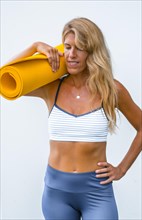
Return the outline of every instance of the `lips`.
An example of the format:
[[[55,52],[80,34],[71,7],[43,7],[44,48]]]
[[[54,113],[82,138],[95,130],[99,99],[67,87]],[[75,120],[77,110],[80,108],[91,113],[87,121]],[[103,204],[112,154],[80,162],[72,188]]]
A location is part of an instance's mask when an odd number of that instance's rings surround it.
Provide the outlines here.
[[[70,67],[74,67],[78,66],[79,62],[77,61],[67,61],[67,65]]]

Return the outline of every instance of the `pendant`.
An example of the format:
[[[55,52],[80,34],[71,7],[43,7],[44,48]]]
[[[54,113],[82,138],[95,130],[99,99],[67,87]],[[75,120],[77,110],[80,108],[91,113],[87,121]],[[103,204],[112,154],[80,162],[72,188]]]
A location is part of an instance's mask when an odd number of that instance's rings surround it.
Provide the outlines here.
[[[76,99],[80,99],[80,95],[78,95],[77,94]]]

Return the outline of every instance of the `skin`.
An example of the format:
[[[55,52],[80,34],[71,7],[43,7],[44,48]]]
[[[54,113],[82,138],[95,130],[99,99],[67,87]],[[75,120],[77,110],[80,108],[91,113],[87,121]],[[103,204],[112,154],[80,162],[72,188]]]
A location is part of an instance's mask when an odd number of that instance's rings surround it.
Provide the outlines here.
[[[99,178],[104,177],[108,177],[106,181],[101,181],[100,184],[105,184],[114,180],[118,180],[124,176],[135,160],[141,151],[142,147],[142,129],[140,121],[141,119],[141,109],[135,104],[126,88],[119,82],[115,80],[118,93],[118,108],[129,121],[136,131],[136,135],[127,153],[119,164],[115,167],[107,161],[106,152],[106,142],[98,142],[94,143],[90,142],[74,142],[50,141],[50,153],[48,162],[50,166],[54,167],[56,169],[67,172],[85,172],[94,171],[98,174],[95,176]],[[65,47],[64,57],[66,61],[67,69],[70,74],[62,83],[57,101],[57,105],[69,113],[79,115],[88,112],[101,106],[101,100],[98,93],[93,101],[90,100],[90,94],[85,85],[87,77],[86,59],[89,55],[87,52],[76,47],[75,42],[75,37],[73,33],[66,34],[64,45]],[[47,56],[52,69],[55,74],[59,67],[60,56],[64,55],[59,52],[54,48],[42,42],[36,42],[16,57],[15,59],[23,58],[31,55],[37,52],[43,53]],[[57,80],[36,90],[26,95],[40,97],[45,101],[50,112],[54,103],[56,92],[59,84],[59,80]],[[78,100],[74,97],[78,94],[82,97]]]

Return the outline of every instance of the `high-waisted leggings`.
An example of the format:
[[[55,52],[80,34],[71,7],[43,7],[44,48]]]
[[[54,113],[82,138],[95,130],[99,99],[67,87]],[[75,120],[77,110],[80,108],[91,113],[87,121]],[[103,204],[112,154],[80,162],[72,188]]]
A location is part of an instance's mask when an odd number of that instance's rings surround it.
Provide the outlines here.
[[[42,208],[44,216],[46,220],[106,220],[118,220],[118,214],[112,186],[112,183],[101,185],[100,181],[107,179],[105,178],[96,178],[96,173],[94,172],[77,173],[63,172],[55,169],[48,165],[46,172],[45,179],[45,185],[42,200]]]

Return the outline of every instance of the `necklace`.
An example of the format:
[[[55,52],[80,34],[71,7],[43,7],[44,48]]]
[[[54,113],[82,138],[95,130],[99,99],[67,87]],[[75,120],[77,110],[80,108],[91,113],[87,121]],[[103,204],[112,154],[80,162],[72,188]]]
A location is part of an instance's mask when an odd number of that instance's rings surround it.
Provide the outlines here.
[[[81,98],[80,93],[80,92],[76,95],[75,96],[76,99],[80,99]],[[74,86],[76,89],[77,90],[74,80],[72,78]]]
[[[80,95],[78,95],[77,94],[76,99],[80,99]]]

